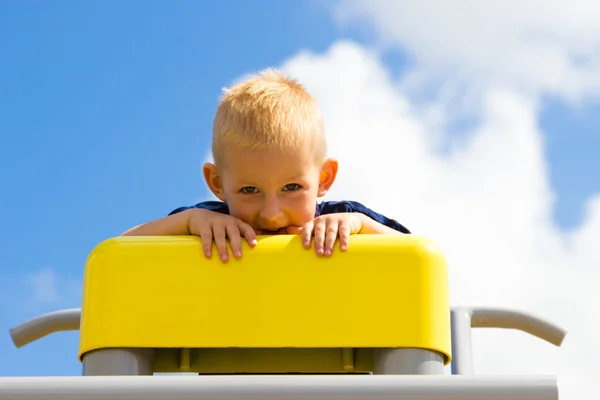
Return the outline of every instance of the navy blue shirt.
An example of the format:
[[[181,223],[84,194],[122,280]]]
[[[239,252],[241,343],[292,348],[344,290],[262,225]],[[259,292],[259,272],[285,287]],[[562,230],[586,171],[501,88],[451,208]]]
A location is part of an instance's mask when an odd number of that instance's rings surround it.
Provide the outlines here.
[[[380,223],[393,229],[403,233],[410,234],[408,229],[396,221],[374,211],[355,201],[330,201],[328,202],[322,202],[317,204],[315,212],[315,218],[321,215],[349,212],[357,212],[363,214]],[[175,214],[188,209],[199,208],[205,209],[224,214],[229,214],[229,210],[228,206],[225,202],[217,201],[205,201],[192,206],[188,206],[180,207],[172,211],[169,215]]]

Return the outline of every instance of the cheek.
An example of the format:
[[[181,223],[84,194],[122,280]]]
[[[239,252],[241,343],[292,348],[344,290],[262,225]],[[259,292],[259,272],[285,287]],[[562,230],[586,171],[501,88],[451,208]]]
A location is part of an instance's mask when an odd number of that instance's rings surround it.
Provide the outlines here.
[[[255,202],[246,201],[242,201],[238,198],[232,195],[227,202],[229,207],[230,215],[240,219],[245,222],[251,224],[254,219],[257,212],[257,207]]]
[[[313,219],[314,217],[316,205],[316,196],[312,196],[309,194],[293,199],[288,202],[288,213],[293,215],[293,219],[296,220],[296,223],[305,223]]]

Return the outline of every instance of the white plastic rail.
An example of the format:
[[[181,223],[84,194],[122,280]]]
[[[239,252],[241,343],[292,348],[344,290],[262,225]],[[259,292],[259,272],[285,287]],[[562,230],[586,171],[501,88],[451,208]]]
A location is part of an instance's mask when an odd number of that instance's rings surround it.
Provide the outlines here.
[[[5,400],[180,400],[337,400],[496,400],[558,400],[556,378],[543,376],[526,377],[520,376],[485,377],[467,376],[396,376],[390,375],[318,376],[163,376],[61,377],[0,378],[0,399]]]

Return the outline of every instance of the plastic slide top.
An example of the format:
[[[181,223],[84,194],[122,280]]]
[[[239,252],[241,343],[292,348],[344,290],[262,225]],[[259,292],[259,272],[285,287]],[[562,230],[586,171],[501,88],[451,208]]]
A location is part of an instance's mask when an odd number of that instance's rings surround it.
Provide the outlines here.
[[[304,249],[298,235],[261,236],[254,250],[244,244],[242,259],[223,263],[215,256],[208,260],[204,255],[199,237],[116,237],[102,242],[90,254],[85,269],[79,357],[93,350],[107,348],[169,348],[185,349],[246,348],[265,349],[282,348],[341,349],[414,347],[434,350],[444,355],[446,365],[451,359],[450,317],[446,260],[440,250],[428,240],[414,235],[355,235],[351,237],[349,250],[342,252],[337,247],[332,257],[317,256],[313,249]]]

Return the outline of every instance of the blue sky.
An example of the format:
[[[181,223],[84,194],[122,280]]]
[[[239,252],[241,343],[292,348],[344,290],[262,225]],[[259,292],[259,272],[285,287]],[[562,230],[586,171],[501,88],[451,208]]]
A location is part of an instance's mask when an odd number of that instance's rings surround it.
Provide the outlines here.
[[[80,284],[86,257],[97,243],[142,222],[162,216],[178,206],[191,204],[207,195],[200,168],[208,148],[213,114],[221,88],[244,73],[279,64],[303,48],[321,52],[341,38],[367,42],[370,36],[363,31],[338,28],[325,8],[312,1],[225,1],[217,2],[106,1],[102,2],[0,2],[0,180],[3,184],[0,199],[0,244],[0,375],[78,375],[81,367],[77,360],[77,332],[57,334],[21,349],[15,349],[8,335],[8,328],[29,317],[59,308],[80,306]],[[542,120],[553,188],[559,196],[554,218],[561,227],[572,228],[580,222],[584,199],[600,189],[596,156],[600,150],[600,118],[595,108],[567,109],[561,102],[548,100]],[[30,277],[49,266],[58,274],[57,297],[48,292],[45,298],[34,298],[35,284]],[[398,54],[387,57],[389,69],[402,71],[404,58]]]

